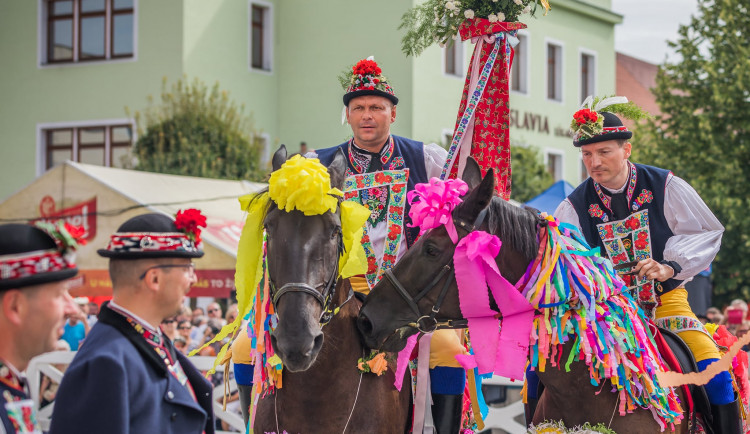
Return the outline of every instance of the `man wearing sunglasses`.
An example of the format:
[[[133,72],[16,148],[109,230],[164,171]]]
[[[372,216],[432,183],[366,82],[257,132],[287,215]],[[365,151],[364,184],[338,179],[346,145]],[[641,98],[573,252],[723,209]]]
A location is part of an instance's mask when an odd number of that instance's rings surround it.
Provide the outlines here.
[[[52,418],[51,433],[206,433],[214,433],[213,414],[210,395],[211,386],[185,356],[175,350],[170,340],[158,327],[163,321],[179,314],[185,296],[196,279],[192,259],[202,257],[199,229],[194,225],[186,225],[193,230],[183,229],[178,212],[178,225],[169,217],[159,214],[144,214],[126,221],[111,238],[108,247],[98,250],[99,255],[109,259],[109,270],[113,288],[113,300],[101,307],[99,319],[66,372],[59,389]]]

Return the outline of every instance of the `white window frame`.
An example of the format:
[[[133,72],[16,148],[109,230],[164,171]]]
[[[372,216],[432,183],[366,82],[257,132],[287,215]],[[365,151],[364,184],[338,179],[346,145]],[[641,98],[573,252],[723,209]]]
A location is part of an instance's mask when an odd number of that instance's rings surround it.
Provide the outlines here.
[[[37,30],[37,68],[42,69],[68,67],[102,64],[136,62],[138,59],[138,0],[133,0],[133,57],[109,58],[98,60],[88,60],[82,61],[78,59],[78,44],[75,37],[73,43],[73,60],[66,62],[47,63],[47,45],[48,41],[47,22],[48,17],[46,0],[38,0],[37,15],[38,19]],[[108,23],[105,26],[105,57],[110,56],[110,43],[111,33]],[[74,34],[80,38],[78,26],[78,19],[74,18],[73,22]],[[106,23],[110,22],[111,9],[107,7],[107,16]]]
[[[267,133],[261,133],[255,137],[259,138],[262,142],[260,157],[260,161],[261,165],[268,164],[271,160],[272,155],[271,142],[271,136]]]
[[[545,50],[544,59],[545,59],[544,68],[545,84],[544,88],[545,96],[545,100],[563,105],[564,99],[564,85],[565,81],[564,72],[564,63],[565,51],[564,44],[562,41],[549,38],[545,38],[545,42],[544,46]],[[559,48],[559,61],[556,66],[556,88],[558,91],[559,99],[549,98],[549,93],[548,84],[549,80],[548,67],[548,53],[550,44]]]
[[[519,39],[519,44],[525,39],[525,50],[521,51],[521,56],[514,56],[513,64],[512,67],[518,65],[522,68],[519,75],[521,78],[521,86],[523,90],[513,90],[512,82],[509,87],[512,94],[519,95],[530,96],[530,88],[529,84],[530,80],[529,55],[531,44],[531,38],[530,34],[527,30],[523,29],[518,31],[517,35]],[[511,74],[511,80],[512,78],[512,72]]]
[[[589,73],[589,87],[591,90],[590,95],[597,95],[597,86],[598,82],[597,78],[598,66],[598,59],[597,52],[589,49],[579,47],[578,59],[579,97],[582,97],[579,103],[582,103],[583,101],[588,95],[580,95],[583,88],[583,78],[581,74],[583,55],[592,56],[593,69],[593,73]]]
[[[580,182],[582,182],[586,180],[589,176],[586,168],[583,161],[583,156],[581,152],[579,152],[578,155],[578,173],[580,178]]]
[[[441,131],[441,143],[444,148],[449,148],[452,142],[454,130],[449,128],[443,128]]]
[[[558,167],[553,168],[555,173],[552,174],[555,182],[564,179],[565,157],[565,153],[559,149],[553,148],[545,148],[544,155],[544,160],[545,168],[547,168],[549,164],[549,156],[552,155],[559,156],[560,158]]]
[[[47,171],[46,164],[46,130],[76,128],[76,129],[96,127],[107,127],[123,125],[131,125],[133,145],[137,141],[135,120],[132,118],[119,118],[117,119],[110,119],[86,121],[61,122],[51,123],[40,123],[36,124],[36,176],[40,176]],[[105,167],[111,167],[110,155],[111,153],[110,134],[105,134]],[[78,154],[78,134],[73,134],[72,141],[72,153],[75,159]]]
[[[454,78],[464,79],[466,74],[465,45],[465,41],[462,41],[459,36],[457,39],[445,45],[441,51],[442,55],[441,67],[444,76]],[[448,73],[446,69],[447,53],[449,49],[455,50],[454,68],[458,72],[454,73]]]
[[[248,3],[248,15],[247,19],[248,33],[248,67],[249,71],[268,75],[272,75],[274,68],[274,8],[272,3],[262,0],[250,0]],[[263,48],[265,56],[263,60],[264,68],[254,68],[252,62],[252,51],[253,47],[252,34],[252,6],[255,5],[266,9],[264,16]]]

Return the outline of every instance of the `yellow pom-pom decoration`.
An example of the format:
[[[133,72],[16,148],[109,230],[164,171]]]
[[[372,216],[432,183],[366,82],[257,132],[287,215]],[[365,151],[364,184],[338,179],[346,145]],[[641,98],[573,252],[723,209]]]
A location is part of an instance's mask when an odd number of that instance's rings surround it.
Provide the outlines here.
[[[320,215],[328,211],[335,212],[338,204],[337,196],[344,196],[338,188],[331,188],[330,177],[327,168],[320,163],[316,158],[305,158],[299,155],[295,155],[284,163],[281,168],[273,172],[269,180],[269,195],[279,208],[289,212],[296,209],[307,215]]]

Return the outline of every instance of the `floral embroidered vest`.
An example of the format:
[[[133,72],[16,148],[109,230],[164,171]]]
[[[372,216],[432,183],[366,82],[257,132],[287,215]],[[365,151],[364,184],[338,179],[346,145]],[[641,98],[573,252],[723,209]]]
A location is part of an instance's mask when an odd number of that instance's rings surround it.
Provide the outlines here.
[[[3,428],[5,432],[10,434],[21,433],[43,433],[37,422],[36,406],[29,396],[27,385],[14,375],[11,369],[0,359],[0,397],[0,428]]]
[[[424,158],[424,143],[393,135],[380,154],[382,170],[370,173],[355,159],[350,151],[350,140],[335,147],[315,151],[321,163],[327,166],[331,163],[337,151],[341,148],[348,157],[348,166],[344,188],[345,200],[353,200],[369,208],[372,213],[369,222],[373,227],[383,221],[387,222],[388,227],[383,256],[380,261],[376,258],[366,230],[362,241],[368,258],[368,271],[366,275],[368,283],[371,287],[379,280],[385,270],[390,269],[395,263],[402,235],[406,237],[407,247],[411,247],[419,235],[419,228],[410,227],[412,223],[408,213],[410,208],[406,200],[406,193],[414,188],[416,184],[428,182]]]
[[[664,215],[664,202],[666,183],[670,171],[650,166],[631,163],[631,173],[625,193],[630,214],[626,219],[616,220],[610,206],[610,198],[601,187],[589,178],[576,188],[568,197],[578,216],[583,235],[592,246],[599,246],[602,250],[602,254],[608,256],[615,266],[640,260],[651,257],[657,261],[663,260],[663,254],[667,241],[673,234]],[[626,285],[636,292],[641,302],[647,304],[657,304],[656,296],[678,287],[682,281],[671,279],[664,282],[655,282],[628,275],[623,275]],[[622,269],[623,274],[630,269]]]

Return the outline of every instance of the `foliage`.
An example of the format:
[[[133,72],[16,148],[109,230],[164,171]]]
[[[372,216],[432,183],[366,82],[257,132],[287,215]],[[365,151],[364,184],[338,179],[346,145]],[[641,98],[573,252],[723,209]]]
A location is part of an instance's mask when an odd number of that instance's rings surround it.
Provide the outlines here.
[[[512,183],[511,187],[512,199],[522,203],[526,202],[539,194],[553,184],[554,180],[552,176],[542,162],[542,159],[537,149],[532,147],[526,147],[519,145],[511,145],[511,157]]]
[[[534,15],[539,5],[543,7],[546,15],[550,8],[548,0],[427,0],[408,11],[403,15],[399,29],[406,29],[406,33],[402,40],[402,51],[408,56],[417,56],[428,47],[435,43],[445,44],[457,38],[458,28],[464,20],[475,18],[485,18],[492,22],[516,22],[521,14]]]
[[[678,63],[664,65],[657,76],[657,84],[653,91],[663,114],[636,129],[636,161],[668,168],[693,186],[725,227],[721,248],[713,269],[715,304],[720,305],[735,297],[750,298],[750,270],[748,253],[750,246],[750,118],[750,46],[747,33],[750,28],[750,11],[746,0],[725,0],[719,1],[699,0],[699,13],[693,16],[689,25],[680,27],[678,40],[670,44],[682,58]]]
[[[227,91],[220,89],[217,81],[210,89],[198,79],[189,82],[184,77],[167,89],[166,78],[163,83],[160,103],[154,105],[153,98],[149,96],[147,110],[135,113],[139,137],[133,149],[138,160],[136,170],[212,178],[260,180],[264,173],[259,161],[261,146],[260,138],[253,129],[252,119],[242,113],[244,108],[231,101]]]

